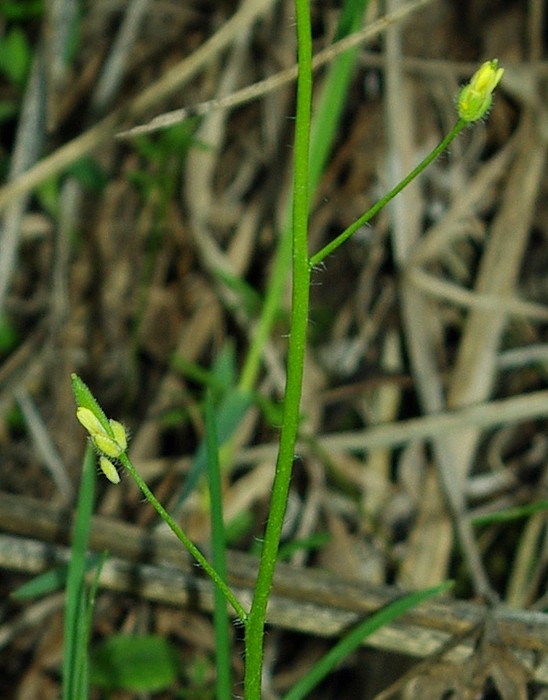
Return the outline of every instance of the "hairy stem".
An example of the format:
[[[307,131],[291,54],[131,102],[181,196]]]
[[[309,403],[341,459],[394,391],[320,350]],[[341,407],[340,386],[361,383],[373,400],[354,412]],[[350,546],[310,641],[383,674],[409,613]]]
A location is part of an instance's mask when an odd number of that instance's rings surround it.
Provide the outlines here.
[[[246,667],[245,672],[245,700],[260,700],[264,634],[267,607],[277,557],[287,501],[299,421],[309,301],[310,268],[308,262],[309,158],[309,143],[311,112],[312,77],[311,62],[311,38],[309,0],[295,0],[297,30],[299,75],[297,85],[297,106],[295,140],[293,195],[293,243],[292,270],[293,278],[287,374],[282,428],[268,520],[265,532],[256,586],[250,612],[245,624]]]

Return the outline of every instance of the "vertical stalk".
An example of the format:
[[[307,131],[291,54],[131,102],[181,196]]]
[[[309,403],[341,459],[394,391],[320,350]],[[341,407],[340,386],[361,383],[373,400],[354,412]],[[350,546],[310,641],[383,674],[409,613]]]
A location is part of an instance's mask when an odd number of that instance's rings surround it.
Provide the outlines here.
[[[284,401],[283,421],[269,513],[263,544],[255,591],[250,611],[245,623],[245,648],[246,658],[245,681],[245,700],[260,700],[264,634],[267,606],[276,562],[288,495],[299,420],[309,301],[310,268],[308,262],[309,157],[312,81],[311,54],[312,56],[309,0],[295,0],[299,74],[297,84],[297,98],[293,190],[293,234],[292,273],[293,277],[287,374]]]

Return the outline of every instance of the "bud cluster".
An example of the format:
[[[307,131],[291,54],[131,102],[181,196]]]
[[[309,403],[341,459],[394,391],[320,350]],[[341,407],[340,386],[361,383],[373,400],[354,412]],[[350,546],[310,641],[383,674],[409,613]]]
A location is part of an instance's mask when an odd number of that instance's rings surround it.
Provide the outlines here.
[[[127,432],[122,424],[112,419],[108,419],[86,385],[77,375],[72,375],[73,390],[76,398],[77,406],[76,416],[78,420],[87,431],[90,437],[91,441],[99,456],[99,466],[107,478],[114,483],[120,483],[120,477],[113,461],[119,458],[127,450]]]

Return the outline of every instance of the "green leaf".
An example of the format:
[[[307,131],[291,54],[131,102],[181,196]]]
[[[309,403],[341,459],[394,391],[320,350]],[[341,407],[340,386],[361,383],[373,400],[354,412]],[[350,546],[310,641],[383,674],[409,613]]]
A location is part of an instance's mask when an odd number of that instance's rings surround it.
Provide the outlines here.
[[[229,546],[234,546],[242,539],[254,530],[256,523],[255,515],[249,510],[241,511],[225,525],[225,534],[228,547]]]
[[[86,608],[87,602],[85,588],[86,557],[95,492],[95,461],[92,448],[88,446],[85,456],[72,537],[71,552],[67,581],[64,632],[63,665],[63,700],[87,697],[82,692],[87,683],[87,655],[82,655],[82,645],[86,646],[89,633],[87,623],[88,617]]]
[[[337,642],[333,648],[299,681],[293,687],[284,697],[284,700],[300,700],[307,697],[311,690],[341,661],[352,653],[363,641],[367,637],[399,616],[428,599],[444,592],[453,586],[453,581],[447,581],[434,587],[403,596],[390,603],[355,627],[351,632]]]
[[[230,342],[226,342],[223,346],[220,352],[213,362],[212,370],[212,374],[219,384],[229,389],[235,386],[237,376],[235,350],[234,343]]]
[[[217,424],[219,445],[222,447],[232,437],[245,415],[252,402],[252,396],[247,392],[235,389],[226,394],[216,411],[215,418]],[[175,510],[179,509],[183,502],[195,488],[200,478],[206,471],[207,463],[206,444],[202,441],[196,453],[188,473],[183,489],[175,506]]]
[[[526,518],[540,512],[548,510],[548,498],[532,503],[487,514],[473,518],[472,525],[483,525],[495,523],[508,522]]]
[[[359,50],[356,48],[343,53],[334,60],[330,66],[315,111],[310,137],[311,144],[310,153],[310,185],[312,194],[316,188],[335,140],[339,134],[340,124],[347,95],[356,66],[356,60]],[[336,36],[337,40],[359,29],[363,24],[363,17],[369,0],[351,0],[346,3],[340,18]]]
[[[262,301],[261,296],[253,286],[237,275],[234,275],[220,269],[215,269],[214,274],[219,280],[230,289],[239,295],[239,303],[241,303],[246,313],[251,316],[255,315],[260,308]]]
[[[204,368],[197,364],[178,355],[173,355],[171,359],[171,366],[188,379],[211,389],[217,392],[226,390],[226,385],[215,376],[212,371]]]
[[[12,599],[20,601],[39,598],[61,589],[66,584],[69,564],[63,564],[49,571],[39,575],[17,588],[10,596]],[[99,555],[95,554],[87,556],[85,566],[86,573],[96,566],[100,559]]]
[[[316,533],[306,538],[290,541],[282,545],[279,550],[278,555],[278,560],[288,560],[295,552],[303,550],[309,551],[319,549],[328,543],[332,538],[330,533],[324,532],[326,533]]]
[[[165,639],[157,635],[121,635],[114,635],[98,645],[91,653],[90,664],[90,679],[91,683],[104,689],[123,689],[135,692],[153,692],[166,689],[176,680],[179,668],[177,654],[173,646]]]
[[[52,218],[56,219],[60,214],[60,178],[55,176],[44,179],[36,189],[36,195],[40,204]]]

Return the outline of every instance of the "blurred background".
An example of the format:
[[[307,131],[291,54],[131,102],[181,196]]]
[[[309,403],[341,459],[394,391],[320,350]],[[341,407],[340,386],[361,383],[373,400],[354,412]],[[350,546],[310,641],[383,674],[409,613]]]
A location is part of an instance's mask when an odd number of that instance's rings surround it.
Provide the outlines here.
[[[282,552],[283,564],[266,644],[265,698],[280,698],[350,623],[400,590],[422,589],[452,577],[455,597],[470,601],[472,619],[450,600],[351,655],[311,698],[546,698],[548,542],[545,509],[548,496],[548,63],[546,6],[542,0],[312,1],[314,53],[324,52],[315,85],[310,253],[318,250],[371,206],[437,145],[456,122],[455,99],[461,86],[485,60],[497,58],[505,72],[487,119],[469,128],[410,187],[314,272],[300,442],[295,463]],[[206,549],[209,541],[209,510],[204,468],[204,391],[215,392],[231,581],[249,592],[271,489],[284,388],[289,299],[288,245],[296,57],[293,3],[287,0],[3,0],[0,2],[0,694],[3,698],[46,699],[60,697],[64,597],[60,589],[22,601],[11,594],[36,574],[55,567],[69,543],[86,437],[76,420],[70,373],[77,372],[93,391],[108,415],[123,422],[131,434],[130,455],[137,469],[191,538]],[[207,595],[200,593],[200,575],[158,527],[158,521],[133,482],[123,474],[120,486],[98,479],[91,549],[113,557],[95,600],[92,649],[116,633],[157,633],[176,649],[177,675],[166,686],[146,695],[132,688],[108,688],[98,680],[91,697],[214,698],[214,639]],[[460,622],[473,619],[486,592],[517,611],[496,641],[470,633],[466,652],[424,666],[416,661],[465,630]],[[396,12],[397,22],[382,23],[345,53],[337,52],[337,41]],[[234,693],[242,686],[241,630],[234,629]],[[537,611],[539,628],[524,642],[522,610]],[[409,669],[409,678],[390,695],[379,695]],[[537,651],[536,669],[517,652]]]

